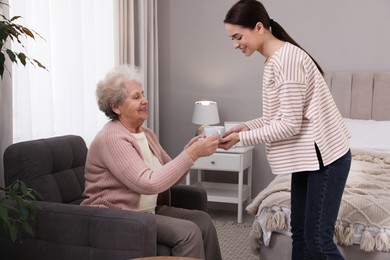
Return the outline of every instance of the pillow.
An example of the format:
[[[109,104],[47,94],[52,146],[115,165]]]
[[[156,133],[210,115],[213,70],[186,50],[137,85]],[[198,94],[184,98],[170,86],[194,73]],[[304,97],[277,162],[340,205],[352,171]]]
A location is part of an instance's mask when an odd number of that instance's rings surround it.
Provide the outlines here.
[[[377,150],[384,151],[390,151],[390,121],[385,121],[365,120],[344,118],[345,123],[351,134],[350,147],[353,148],[364,148]]]

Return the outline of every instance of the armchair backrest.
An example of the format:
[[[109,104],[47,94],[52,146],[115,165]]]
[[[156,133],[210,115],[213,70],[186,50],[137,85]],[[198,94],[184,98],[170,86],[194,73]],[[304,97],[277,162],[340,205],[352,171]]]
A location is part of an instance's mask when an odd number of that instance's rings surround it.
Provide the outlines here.
[[[85,142],[82,137],[73,135],[62,136],[21,142],[10,145],[4,152],[4,171],[5,183],[7,186],[18,180],[25,182],[27,186],[35,190],[42,196],[44,201],[78,204],[82,201],[82,194],[84,190],[84,172],[87,153],[87,148]]]

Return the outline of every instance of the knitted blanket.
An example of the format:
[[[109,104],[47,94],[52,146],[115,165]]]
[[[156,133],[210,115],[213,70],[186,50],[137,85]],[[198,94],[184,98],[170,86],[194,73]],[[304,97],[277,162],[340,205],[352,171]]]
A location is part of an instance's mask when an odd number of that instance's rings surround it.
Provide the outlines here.
[[[343,196],[335,229],[335,233],[334,237],[336,242],[341,245],[348,246],[354,244],[359,244],[361,249],[368,252],[373,250],[384,251],[390,251],[390,153],[381,153],[376,151],[362,150],[357,149],[352,151],[353,157],[351,168]],[[291,175],[277,175],[267,188],[260,192],[252,202],[246,207],[247,212],[255,216],[250,236],[250,246],[253,253],[258,254],[260,250],[260,245],[268,246],[269,240],[273,232],[279,232],[290,236],[290,185]]]

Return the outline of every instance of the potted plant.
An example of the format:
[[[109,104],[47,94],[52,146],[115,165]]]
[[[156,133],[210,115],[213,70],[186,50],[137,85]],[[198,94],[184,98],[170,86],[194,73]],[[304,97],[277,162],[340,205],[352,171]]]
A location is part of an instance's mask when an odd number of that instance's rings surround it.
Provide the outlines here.
[[[0,229],[8,233],[13,241],[15,241],[20,233],[21,226],[28,233],[33,235],[33,231],[28,221],[32,217],[34,216],[36,207],[35,202],[37,194],[34,190],[28,188],[24,182],[17,180],[16,182],[4,188],[0,187]],[[36,35],[43,39],[39,34],[32,30],[14,22],[22,17],[18,16],[15,16],[9,19],[3,15],[0,15],[0,80],[2,80],[5,69],[10,73],[5,64],[7,57],[11,62],[25,66],[28,62],[35,66],[45,69],[47,68],[38,61],[39,60],[29,58],[27,55],[22,52],[15,52],[6,46],[7,41],[11,40],[14,44],[18,44],[25,48],[21,40],[22,37],[34,39]],[[9,5],[0,1],[1,5]]]
[[[29,218],[35,216],[36,205],[33,203],[36,199],[36,192],[30,188],[28,188],[24,182],[18,180],[13,184],[5,188],[0,188],[0,227],[6,232],[8,232],[12,241],[15,241],[18,236],[20,232],[19,229],[21,225],[28,234],[34,235],[33,231],[31,227],[28,222]]]
[[[6,47],[6,43],[9,39],[15,43],[20,44],[24,49],[24,46],[21,41],[21,37],[31,38],[35,40],[35,36],[38,36],[43,39],[38,33],[26,27],[14,22],[22,17],[18,16],[15,16],[8,20],[4,15],[0,15],[0,50],[1,48],[0,57],[0,78],[2,78],[4,72],[7,68],[5,64],[6,58],[7,57],[13,62],[18,64],[20,62],[24,67],[28,62],[41,68],[45,69],[47,68],[38,61],[38,60],[30,58],[22,52],[17,53],[10,49]],[[7,5],[7,4],[0,2],[0,4]]]

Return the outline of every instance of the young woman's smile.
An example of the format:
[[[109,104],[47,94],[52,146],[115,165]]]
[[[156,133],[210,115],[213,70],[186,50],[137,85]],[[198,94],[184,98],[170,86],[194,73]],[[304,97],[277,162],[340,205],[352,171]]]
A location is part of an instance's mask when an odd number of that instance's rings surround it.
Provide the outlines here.
[[[233,46],[235,49],[239,49],[244,55],[249,56],[253,54],[258,48],[260,42],[259,40],[259,36],[258,31],[254,29],[252,30],[236,25],[230,24],[225,24],[225,28],[229,36],[233,41]]]

